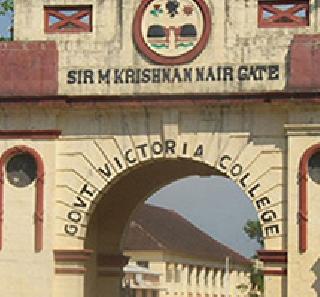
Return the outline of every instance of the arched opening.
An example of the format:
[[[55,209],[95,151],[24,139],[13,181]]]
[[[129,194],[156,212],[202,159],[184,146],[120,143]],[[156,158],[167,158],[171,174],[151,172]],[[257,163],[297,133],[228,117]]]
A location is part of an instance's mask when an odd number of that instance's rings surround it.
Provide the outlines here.
[[[308,175],[310,175],[311,180],[318,184],[319,176],[319,157],[320,145],[316,144],[306,150],[301,158],[299,168],[299,210],[298,214],[299,218],[299,249],[301,253],[307,252],[308,243],[307,245],[308,239],[308,189],[307,185],[308,179]]]
[[[15,146],[5,151],[0,157],[0,181],[1,179],[0,188],[0,250],[2,249],[3,231],[4,200],[5,184],[4,180],[6,175],[9,184],[16,188],[24,188],[33,184],[35,185],[35,199],[34,222],[34,237],[35,251],[38,252],[42,251],[43,247],[43,235],[44,201],[44,164],[42,159],[38,152],[34,149],[23,145],[19,146]]]
[[[123,254],[129,257],[129,262],[124,268],[124,274],[122,282],[122,292],[125,297],[140,296],[154,297],[175,296],[235,296],[240,297],[261,293],[263,286],[263,276],[256,260],[250,259],[262,247],[256,240],[250,240],[248,234],[253,235],[257,225],[257,213],[252,204],[245,194],[235,182],[222,176],[212,176],[208,177],[190,176],[176,181],[163,187],[155,193],[141,206],[134,213],[124,243]],[[244,231],[245,226],[249,229],[247,235]],[[260,242],[261,228],[257,235]]]
[[[128,259],[122,255],[125,236],[129,226],[130,221],[135,210],[149,197],[159,189],[164,186],[182,178],[190,176],[209,176],[216,175],[225,176],[222,173],[207,164],[187,159],[162,159],[156,161],[143,163],[138,166],[133,167],[111,184],[108,187],[96,205],[90,217],[85,244],[85,248],[93,251],[92,255],[87,263],[85,279],[85,297],[105,296],[116,297],[120,296],[120,282],[122,275],[122,269],[126,264]]]

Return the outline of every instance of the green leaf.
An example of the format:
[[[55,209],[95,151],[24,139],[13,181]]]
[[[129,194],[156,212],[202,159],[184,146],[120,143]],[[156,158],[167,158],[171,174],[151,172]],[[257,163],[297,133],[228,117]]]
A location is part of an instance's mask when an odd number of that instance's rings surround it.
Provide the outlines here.
[[[8,12],[13,12],[14,8],[14,4],[13,0],[5,0],[0,3],[0,15],[4,15]]]
[[[244,227],[245,234],[246,233],[250,239],[256,239],[256,240],[260,245],[262,248],[263,244],[263,234],[260,222],[259,220],[254,221],[249,219]]]

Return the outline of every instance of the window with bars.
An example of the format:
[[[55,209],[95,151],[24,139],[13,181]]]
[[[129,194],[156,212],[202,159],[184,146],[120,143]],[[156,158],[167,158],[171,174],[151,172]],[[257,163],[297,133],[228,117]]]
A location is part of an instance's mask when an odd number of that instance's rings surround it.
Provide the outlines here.
[[[44,8],[45,16],[45,33],[71,33],[88,32],[92,32],[92,6],[66,6],[62,7],[58,6],[47,6]]]
[[[309,0],[296,0],[292,1],[288,0],[264,0],[258,2],[258,27],[265,28],[298,27],[309,26]]]

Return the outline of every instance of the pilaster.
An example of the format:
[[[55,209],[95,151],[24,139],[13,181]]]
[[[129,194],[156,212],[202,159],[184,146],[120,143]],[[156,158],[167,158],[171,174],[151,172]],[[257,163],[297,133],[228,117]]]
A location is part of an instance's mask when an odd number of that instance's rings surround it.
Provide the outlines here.
[[[109,297],[120,296],[121,292],[121,288],[122,286],[121,282],[123,275],[123,267],[128,264],[129,258],[120,254],[116,255],[108,254],[98,254],[97,259],[98,272],[97,273],[97,286],[98,292],[97,297]]]
[[[54,250],[55,269],[54,292],[53,296],[56,297],[64,296],[73,297],[84,297],[84,280],[86,269],[85,265],[90,258],[93,251],[84,249],[84,250]]]

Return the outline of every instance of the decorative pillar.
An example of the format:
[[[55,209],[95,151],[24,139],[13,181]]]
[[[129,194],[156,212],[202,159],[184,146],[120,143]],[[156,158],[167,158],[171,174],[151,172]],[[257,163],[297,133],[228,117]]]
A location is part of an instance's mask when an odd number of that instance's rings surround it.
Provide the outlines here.
[[[222,276],[221,272],[221,268],[219,268],[215,271],[217,271],[215,278],[215,292],[219,297],[222,292],[221,281],[221,276]]]
[[[170,294],[168,295],[173,294],[174,287],[175,269],[174,264],[169,262],[166,262],[166,286],[169,293]]]
[[[112,297],[121,296],[121,292],[122,284],[121,282],[124,274],[123,271],[123,267],[127,265],[129,261],[129,257],[119,254],[120,255],[104,254],[98,254],[97,259],[97,265],[98,269],[97,278],[97,290],[98,294],[97,297]]]
[[[208,285],[206,289],[206,292],[210,295],[208,296],[212,296],[213,292],[213,269],[211,268],[209,268],[208,273]]]
[[[55,270],[55,274],[54,293],[54,297],[58,296],[79,297],[84,297],[84,280],[86,269],[85,267],[86,263],[90,258],[93,252],[92,250],[87,250],[54,250]]]
[[[282,296],[282,285],[283,279],[287,277],[287,250],[258,250],[258,259],[264,263],[264,267],[263,271],[265,280],[265,296]]]
[[[188,276],[188,266],[185,264],[184,263],[181,267],[181,289],[182,287],[181,292],[186,296],[187,296],[188,288],[188,284],[187,280]]]
[[[230,296],[235,296],[236,294],[237,278],[237,271],[234,269],[230,269]]]
[[[197,293],[198,293],[202,296],[204,296],[206,287],[205,282],[205,267],[202,266],[202,267],[197,268],[200,269],[199,278],[199,284],[197,289]]]
[[[175,292],[178,292],[179,295],[180,293],[185,291],[185,287],[183,281],[184,281],[183,278],[183,274],[184,266],[181,264],[176,264],[178,275],[179,273],[180,279],[179,277],[178,282],[175,282]]]
[[[192,294],[192,272],[193,266],[191,265],[187,265],[187,288],[188,296],[189,296],[191,292]]]
[[[191,292],[193,293],[194,297],[197,289],[196,274],[197,276],[197,266],[193,266],[192,268],[191,279]]]

